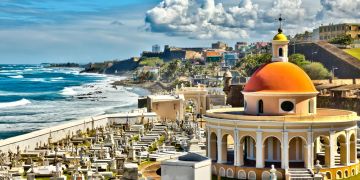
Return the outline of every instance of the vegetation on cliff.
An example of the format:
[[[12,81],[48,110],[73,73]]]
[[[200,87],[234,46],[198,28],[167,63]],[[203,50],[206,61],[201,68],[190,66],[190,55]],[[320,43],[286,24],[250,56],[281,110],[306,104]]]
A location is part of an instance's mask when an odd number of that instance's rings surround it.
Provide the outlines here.
[[[293,55],[289,56],[289,61],[297,65],[303,69],[309,76],[311,79],[315,80],[322,79],[326,79],[330,77],[331,75],[331,73],[324,67],[322,63],[318,62],[313,62],[306,60],[305,56],[302,54],[291,54]]]
[[[349,45],[353,44],[354,40],[355,39],[352,39],[350,35],[342,35],[338,36],[330,40],[329,43],[334,44],[345,45]]]
[[[301,68],[309,75],[311,79],[325,79],[330,77],[331,75],[327,69],[320,63],[316,62],[311,62],[307,60],[303,54],[291,54],[293,55],[289,56],[289,61],[297,65]],[[249,55],[240,60],[236,65],[235,68],[239,71],[242,76],[249,77],[261,66],[266,63],[272,62],[271,61],[272,55],[270,54],[264,53],[266,54],[257,54]]]

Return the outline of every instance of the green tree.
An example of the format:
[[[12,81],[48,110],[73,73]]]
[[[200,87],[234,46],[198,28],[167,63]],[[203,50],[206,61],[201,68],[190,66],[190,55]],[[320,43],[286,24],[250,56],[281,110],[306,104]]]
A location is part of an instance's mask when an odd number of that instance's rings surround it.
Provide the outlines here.
[[[158,67],[164,64],[164,61],[161,59],[157,57],[149,57],[151,58],[146,57],[141,59],[139,64],[142,66],[145,66]]]
[[[263,54],[259,54],[249,55],[242,59],[236,64],[236,68],[238,68],[238,71],[244,76],[250,76],[261,66],[266,63],[272,62],[271,61],[272,55],[267,53]]]
[[[308,65],[310,62],[306,60],[304,55],[303,54],[299,54],[298,53],[294,54],[293,53],[290,57],[289,55],[289,62],[291,62],[297,65],[302,68],[303,67],[306,65]]]
[[[352,36],[350,35],[341,35],[339,36],[338,36],[330,40],[329,43],[334,44],[345,45],[349,45],[353,43],[354,41],[354,39],[350,37]]]
[[[303,67],[304,71],[308,74],[310,78],[314,80],[321,79],[325,79],[330,77],[331,75],[329,71],[323,66],[324,65],[318,62],[313,62],[308,64]]]
[[[178,76],[181,66],[181,60],[177,60],[179,59],[166,63],[161,67],[160,71],[162,75],[161,77],[163,80],[167,80],[169,81],[173,80]]]

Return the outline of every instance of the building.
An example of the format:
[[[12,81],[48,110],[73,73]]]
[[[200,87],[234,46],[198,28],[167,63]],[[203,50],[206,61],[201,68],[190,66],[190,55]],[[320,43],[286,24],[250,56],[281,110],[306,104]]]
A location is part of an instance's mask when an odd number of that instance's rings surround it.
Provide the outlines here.
[[[209,158],[193,153],[188,153],[188,154],[181,156],[177,159],[173,159],[164,161],[161,162],[161,179],[164,180],[211,180],[211,161]]]
[[[243,51],[246,47],[247,49],[248,43],[247,42],[237,42],[235,45],[235,50],[238,51]]]
[[[226,67],[234,67],[238,61],[239,59],[238,55],[237,53],[229,52],[225,52],[223,55],[223,57],[225,64]]]
[[[161,48],[160,45],[157,44],[152,46],[152,51],[153,53],[157,53],[161,52]]]
[[[308,75],[300,67],[288,62],[288,39],[279,28],[279,32],[272,40],[272,62],[263,65],[254,73],[241,92],[244,96],[244,108],[221,108],[207,111],[204,117],[207,123],[208,150],[207,155],[213,160],[212,169],[213,175],[230,178],[247,179],[270,179],[269,169],[273,164],[277,170],[277,179],[285,179],[312,178],[314,171],[316,176],[324,176],[324,179],[338,179],[347,178],[358,174],[359,164],[357,157],[357,122],[359,118],[355,112],[337,109],[316,108],[318,92]],[[302,173],[299,175],[299,168]]]
[[[269,53],[271,52],[271,48],[270,43],[266,42],[255,42],[250,45],[250,49],[252,53]]]
[[[213,89],[210,93],[205,86],[198,85],[197,87],[184,87],[176,88],[173,95],[149,95],[147,98],[147,108],[148,112],[154,112],[163,120],[183,120],[185,114],[192,115],[190,116],[196,117],[200,116],[206,113],[206,110],[210,109],[213,106],[224,106],[226,101],[224,93],[213,93]]]
[[[202,59],[202,55],[201,52],[194,51],[190,50],[186,50],[185,57],[186,60],[198,60]]]
[[[220,63],[222,59],[222,56],[220,52],[216,51],[207,51],[204,53],[204,57],[207,63]]]
[[[183,96],[173,95],[149,95],[147,98],[147,108],[148,112],[154,112],[159,116],[161,120],[182,120],[184,116],[183,108],[185,100]]]
[[[338,36],[343,35],[350,35],[353,39],[358,40],[360,39],[360,24],[356,23],[344,23],[342,24],[335,24],[323,25],[319,27],[319,32],[320,40],[330,40]]]
[[[229,47],[228,46],[226,43],[218,41],[218,42],[212,44],[212,49],[220,49],[225,50]]]

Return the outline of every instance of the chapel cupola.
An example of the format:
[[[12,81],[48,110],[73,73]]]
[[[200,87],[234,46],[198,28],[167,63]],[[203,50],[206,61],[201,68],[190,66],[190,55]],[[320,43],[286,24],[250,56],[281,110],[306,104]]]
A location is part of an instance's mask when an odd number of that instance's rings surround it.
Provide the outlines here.
[[[289,42],[286,36],[286,35],[283,34],[282,29],[282,21],[285,19],[283,19],[280,14],[279,20],[278,18],[280,26],[279,27],[278,32],[274,37],[272,41],[272,61],[275,62],[288,62],[288,44]]]

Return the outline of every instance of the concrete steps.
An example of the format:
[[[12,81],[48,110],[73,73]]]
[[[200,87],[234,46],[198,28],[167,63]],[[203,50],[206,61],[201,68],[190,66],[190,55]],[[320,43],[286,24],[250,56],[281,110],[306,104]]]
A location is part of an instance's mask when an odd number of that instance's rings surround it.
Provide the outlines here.
[[[290,175],[290,180],[311,180],[313,179],[313,175],[312,174],[308,169],[300,168],[290,168],[288,171],[288,172]]]
[[[335,166],[341,166],[340,155],[341,154],[336,154],[335,157]],[[320,155],[325,156],[325,152],[319,152],[321,153],[317,153]]]

